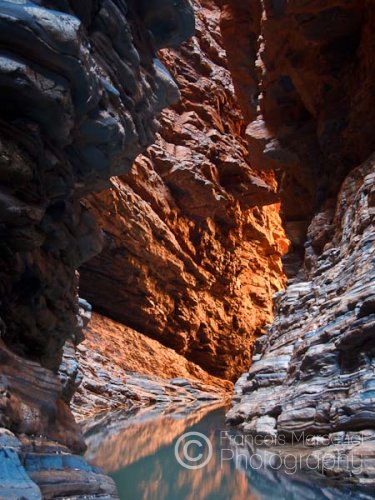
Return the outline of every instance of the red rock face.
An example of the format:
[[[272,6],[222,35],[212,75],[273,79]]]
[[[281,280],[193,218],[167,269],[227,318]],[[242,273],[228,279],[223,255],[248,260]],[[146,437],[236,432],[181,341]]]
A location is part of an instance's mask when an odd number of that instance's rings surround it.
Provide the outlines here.
[[[221,26],[231,70],[242,108],[249,122],[246,133],[251,153],[252,163],[263,170],[275,169],[280,172],[282,205],[282,214],[287,232],[296,250],[301,249],[312,214],[328,199],[335,196],[346,174],[365,160],[375,147],[373,127],[375,121],[374,90],[374,68],[370,63],[374,42],[374,12],[370,3],[362,1],[291,1],[244,2],[240,0],[223,0]]]
[[[243,138],[244,122],[236,102],[219,28],[220,10],[210,1],[196,2],[197,35],[179,49],[162,51],[162,60],[179,85],[181,96],[179,104],[163,113],[159,137],[146,156],[139,156],[130,174],[112,180],[112,189],[89,197],[87,202],[105,233],[105,250],[81,269],[81,295],[89,300],[97,310],[171,347],[216,376],[233,379],[249,365],[252,344],[264,325],[272,319],[271,295],[283,286],[284,280],[280,257],[287,249],[287,242],[280,224],[277,188],[273,172],[260,173],[250,166],[246,143]]]
[[[166,402],[171,412],[176,410],[176,397],[179,397],[178,406],[198,406],[230,398],[233,390],[233,383],[209,375],[201,368],[169,348],[121,324],[94,313],[85,332],[85,340],[77,349],[76,355],[82,375],[82,381],[71,402],[71,407],[77,420],[84,422],[85,430],[88,419],[102,411],[129,410],[129,414],[138,408],[151,406],[155,411],[160,410]]]

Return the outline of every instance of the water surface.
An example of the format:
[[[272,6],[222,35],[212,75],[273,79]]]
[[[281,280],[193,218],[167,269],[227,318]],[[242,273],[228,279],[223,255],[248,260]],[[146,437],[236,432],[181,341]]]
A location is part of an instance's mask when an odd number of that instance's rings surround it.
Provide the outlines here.
[[[260,500],[347,499],[351,498],[362,499],[375,498],[375,494],[361,492],[352,488],[323,483],[314,475],[288,474],[281,470],[260,469],[251,467],[246,457],[233,448],[227,438],[224,419],[225,407],[208,406],[192,412],[186,409],[165,414],[151,409],[140,412],[129,419],[119,413],[111,414],[88,431],[86,436],[89,447],[87,457],[91,462],[105,469],[115,479],[121,500]],[[210,446],[197,432],[210,441],[213,455],[210,458]],[[185,467],[190,466],[198,466],[194,469]],[[193,433],[185,437],[185,433]]]

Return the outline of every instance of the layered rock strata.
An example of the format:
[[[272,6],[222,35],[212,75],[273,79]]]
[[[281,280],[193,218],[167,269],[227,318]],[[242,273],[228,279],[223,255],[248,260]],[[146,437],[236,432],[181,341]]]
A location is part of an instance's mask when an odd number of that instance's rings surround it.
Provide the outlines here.
[[[147,155],[138,157],[130,173],[112,180],[111,190],[87,197],[87,205],[98,220],[105,234],[103,252],[81,267],[81,294],[91,302],[96,310],[168,346],[214,375],[232,380],[249,366],[251,347],[263,326],[272,319],[271,295],[283,287],[284,280],[280,257],[289,247],[280,224],[277,187],[273,172],[260,173],[250,166],[244,135],[244,122],[236,102],[219,27],[220,11],[213,1],[198,0],[194,2],[197,29],[196,36],[177,50],[161,51],[161,58],[178,83],[182,97],[177,105],[162,114],[160,133],[155,145],[150,148]]]
[[[304,467],[314,467],[324,474],[363,484],[373,484],[375,480],[375,379],[374,375],[375,331],[375,157],[373,156],[347,177],[340,192],[334,217],[327,229],[327,212],[317,213],[309,229],[309,238],[306,244],[307,258],[305,281],[297,281],[275,297],[276,317],[266,336],[259,340],[250,373],[243,377],[237,388],[236,403],[227,415],[228,423],[238,425],[246,432],[274,438],[274,445],[282,438],[294,444],[302,456],[308,456],[310,461]],[[324,251],[317,258],[314,249],[318,241]],[[322,240],[322,233],[332,233],[334,237]]]
[[[233,388],[231,383],[209,375],[198,366],[179,355],[173,350],[125,326],[94,313],[91,321],[84,331],[85,341],[77,347],[76,357],[82,376],[82,380],[72,400],[71,407],[78,421],[85,421],[94,415],[108,411],[121,410],[132,414],[137,409],[152,406],[154,412],[161,408],[165,411],[174,407],[191,407],[217,400],[228,399]]]
[[[81,198],[89,193],[106,187],[110,176],[129,171],[135,157],[153,142],[157,124],[155,118],[162,108],[176,101],[179,95],[177,87],[156,56],[156,50],[162,47],[173,47],[194,31],[194,16],[188,0],[139,2],[131,0],[88,0],[84,2],[55,1],[0,0],[0,254],[1,260],[0,283],[1,379],[0,412],[1,426],[16,435],[6,439],[2,452],[10,460],[0,483],[6,497],[16,483],[11,496],[24,496],[24,486],[18,488],[16,477],[25,478],[23,483],[33,494],[48,498],[73,495],[115,496],[113,484],[70,453],[84,450],[83,440],[68,407],[69,398],[74,390],[75,381],[69,382],[65,374],[61,384],[57,375],[64,344],[68,341],[70,350],[82,339],[79,311],[76,269],[101,249],[103,236]],[[42,436],[36,444],[35,435]]]
[[[374,159],[368,156],[375,150],[373,105],[375,77],[370,61],[374,40],[374,10],[371,2],[353,1],[256,1],[222,0],[221,28],[235,87],[245,116],[249,122],[246,131],[252,163],[265,171],[275,170],[280,183],[281,213],[292,247],[285,260],[285,271],[292,277],[285,292],[275,295],[275,321],[258,343],[250,372],[242,377],[237,386],[234,409],[228,414],[228,422],[241,426],[246,432],[276,438],[281,435],[290,441],[309,435],[309,444],[317,445],[312,458],[323,473],[365,484],[374,482],[374,450],[373,353],[374,209],[373,205]],[[325,443],[332,447],[319,449]],[[300,452],[306,459],[306,449]],[[359,463],[360,473],[354,472]]]
[[[324,1],[265,1],[219,0],[222,7],[221,27],[230,68],[241,106],[248,122],[246,133],[251,153],[252,164],[267,171],[273,168],[278,173],[284,226],[293,245],[294,252],[290,252],[286,261],[286,270],[291,275],[296,274],[303,260],[303,245],[311,218],[325,200],[335,196],[348,172],[362,163],[375,148],[374,125],[374,69],[371,63],[374,41],[374,11],[372,2],[352,0]]]

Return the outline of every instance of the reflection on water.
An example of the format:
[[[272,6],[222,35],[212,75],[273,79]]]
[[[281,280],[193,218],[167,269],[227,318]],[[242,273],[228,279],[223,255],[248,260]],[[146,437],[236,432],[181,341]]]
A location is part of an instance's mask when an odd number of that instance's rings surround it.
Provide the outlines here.
[[[108,473],[113,473],[146,457],[154,456],[161,448],[171,446],[180,435],[188,428],[192,427],[200,422],[215,409],[222,408],[222,403],[218,404],[209,404],[193,411],[189,410],[185,406],[172,412],[161,412],[159,408],[144,409],[137,412],[131,419],[127,413],[120,411],[108,414],[103,417],[94,418],[86,427],[85,437],[88,448],[86,458],[92,463],[102,468]]]
[[[340,489],[326,485],[318,485],[315,477],[307,476],[303,477],[289,476],[280,471],[256,470],[241,465],[240,461],[228,460],[227,444],[223,444],[221,431],[225,430],[224,423],[225,408],[209,406],[190,413],[185,411],[166,414],[149,410],[141,412],[129,419],[120,413],[110,414],[100,421],[91,423],[86,435],[88,446],[87,458],[96,465],[101,467],[113,477],[117,485],[121,500],[237,500],[274,499],[281,500],[320,499],[375,498],[371,495],[363,494],[348,488]],[[208,437],[212,445],[212,458],[204,467],[193,470],[185,468],[175,458],[175,445],[181,435],[188,432],[198,432]],[[179,448],[189,456],[196,457],[202,450],[202,462],[208,455],[208,451],[196,443],[184,448],[189,438],[183,438]],[[193,464],[200,462],[187,462]]]

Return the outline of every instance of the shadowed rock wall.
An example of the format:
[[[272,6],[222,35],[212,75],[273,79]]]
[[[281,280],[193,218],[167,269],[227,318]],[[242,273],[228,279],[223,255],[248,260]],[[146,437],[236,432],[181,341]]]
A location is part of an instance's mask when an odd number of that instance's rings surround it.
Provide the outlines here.
[[[373,125],[375,120],[374,92],[375,74],[371,60],[374,43],[374,11],[372,2],[349,0],[327,1],[261,1],[223,0],[221,26],[230,67],[242,109],[249,123],[246,134],[251,152],[252,164],[265,170],[275,169],[281,183],[282,213],[285,228],[294,248],[286,260],[286,269],[289,274],[295,274],[303,259],[303,245],[312,215],[329,199],[336,196],[339,188],[348,172],[363,162],[375,148]],[[334,199],[330,205],[334,211]]]
[[[76,270],[83,262],[99,252],[102,246],[102,236],[91,214],[80,200],[83,196],[106,187],[110,176],[129,171],[135,157],[153,142],[157,125],[155,118],[162,108],[176,101],[179,95],[176,85],[156,57],[156,50],[162,46],[174,46],[193,33],[194,21],[192,9],[187,1],[142,2],[118,0],[71,2],[66,0],[36,1],[0,0],[0,257],[1,379],[0,412],[1,426],[20,436],[22,444],[5,430],[2,445],[9,473],[0,484],[10,486],[4,496],[19,496],[24,483],[24,497],[41,494],[17,461],[19,456],[28,472],[46,497],[75,494],[116,494],[112,484],[78,458],[59,457],[54,451],[81,452],[85,445],[66,404],[74,391],[69,375],[62,378],[69,384],[63,388],[57,376],[64,344],[67,340],[74,345],[82,339]]]
[[[150,148],[147,155],[138,158],[129,174],[112,180],[111,190],[87,197],[87,202],[104,231],[104,251],[81,268],[81,294],[90,301],[97,310],[167,345],[216,376],[233,379],[249,366],[251,347],[265,324],[272,319],[272,294],[283,287],[284,280],[280,257],[288,248],[279,217],[277,186],[273,172],[260,172],[251,167],[243,134],[245,125],[236,101],[219,27],[220,11],[213,1],[194,1],[197,35],[176,50],[161,51],[160,57],[177,82],[181,92],[181,100],[173,108],[163,112],[160,131],[155,145]]]
[[[371,485],[375,481],[373,452],[375,445],[375,430],[373,357],[375,352],[375,216],[374,195],[375,163],[373,155],[364,165],[354,170],[346,179],[341,190],[333,223],[335,229],[332,240],[327,241],[323,252],[303,281],[297,281],[275,297],[276,314],[274,322],[265,336],[259,340],[249,375],[242,379],[239,389],[241,395],[227,416],[229,423],[238,424],[247,432],[276,437],[281,435],[294,442],[301,436],[326,436],[319,442],[330,445],[329,449],[309,450],[321,464],[322,472],[332,475],[332,462],[324,468],[324,457],[341,456],[335,463],[334,469],[336,477]],[[322,217],[319,213],[310,224],[307,247],[311,248],[322,229]],[[303,437],[298,446],[306,443]]]
[[[233,0],[222,2],[221,27],[239,100],[249,123],[246,131],[252,163],[265,170],[275,169],[281,184],[282,215],[286,231],[294,246],[285,260],[287,272],[293,277],[285,292],[275,295],[275,321],[258,343],[250,372],[242,377],[237,387],[234,408],[228,413],[228,421],[243,428],[247,432],[275,438],[281,435],[292,441],[293,436],[310,435],[311,442],[320,445],[312,454],[318,469],[325,474],[364,484],[374,484],[374,395],[373,391],[374,319],[374,162],[375,136],[373,132],[375,121],[373,104],[375,76],[371,60],[374,43],[374,10],[372,1],[337,1],[243,2]],[[334,455],[334,468],[323,461]]]

